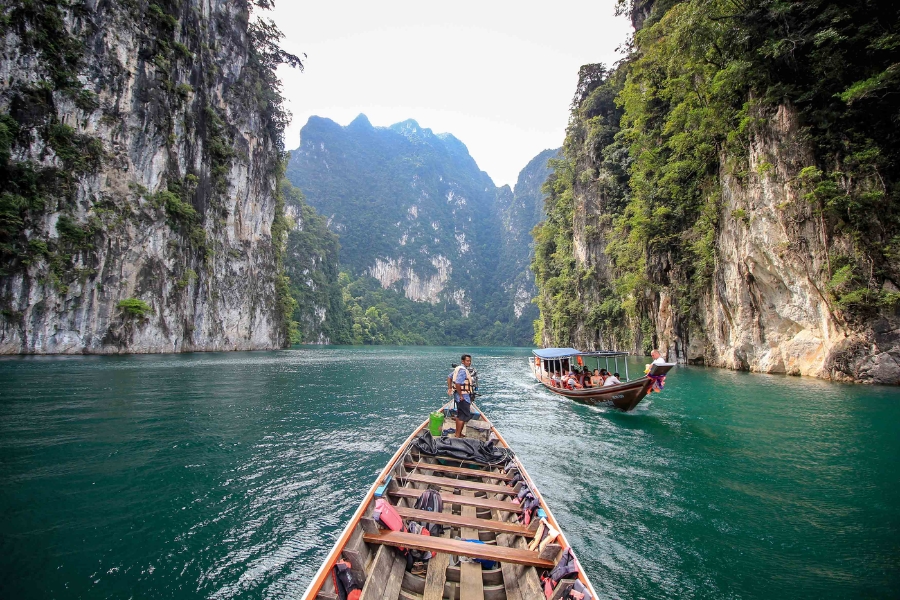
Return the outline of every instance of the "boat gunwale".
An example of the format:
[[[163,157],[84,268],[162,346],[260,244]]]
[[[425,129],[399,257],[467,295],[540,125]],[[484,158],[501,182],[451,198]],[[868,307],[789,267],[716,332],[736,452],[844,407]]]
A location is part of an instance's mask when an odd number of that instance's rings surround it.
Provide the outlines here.
[[[313,599],[312,593],[318,594],[330,573],[337,558],[344,549],[355,528],[363,516],[368,505],[374,497],[375,492],[408,448],[409,445],[418,433],[428,425],[429,420],[427,419],[410,434],[377,477],[374,484],[369,489],[343,531],[334,544],[331,550],[316,573],[301,600]]]
[[[413,431],[401,445],[371,486],[343,531],[317,571],[300,600],[313,600],[320,591],[337,560],[363,516],[368,505],[374,497],[374,493],[408,450],[410,444],[417,435],[428,426],[430,420],[426,419],[422,424]],[[563,531],[537,487],[522,463],[514,453],[514,460],[518,469],[529,485],[529,488],[539,501],[539,507],[545,511],[545,520],[559,532],[557,542],[560,546],[560,554],[569,548],[574,552]],[[504,447],[511,450],[509,444],[486,415],[473,402],[472,407],[490,427],[490,430]],[[576,556],[579,565],[578,578],[590,591],[594,599],[598,596]],[[441,406],[442,411],[451,406],[450,402]]]
[[[516,454],[514,459],[523,477],[531,484],[529,488],[532,493],[536,495],[541,507],[545,511],[547,521],[559,534],[557,538],[560,542],[561,549],[561,553],[567,549],[571,549],[579,567],[578,572],[578,578],[590,591],[594,599],[599,598],[591,583],[588,579],[580,560],[578,558],[567,539],[563,530],[553,515],[547,503],[540,492],[536,487],[533,480]],[[492,422],[484,416],[485,420],[491,425],[491,429],[505,447],[511,449],[505,439],[494,426]]]

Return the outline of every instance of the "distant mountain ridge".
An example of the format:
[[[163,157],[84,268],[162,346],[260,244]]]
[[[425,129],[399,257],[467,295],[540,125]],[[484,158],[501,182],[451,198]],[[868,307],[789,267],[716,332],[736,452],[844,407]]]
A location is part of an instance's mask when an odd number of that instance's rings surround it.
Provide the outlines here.
[[[323,117],[311,117],[301,132],[301,145],[292,152],[287,171],[288,180],[301,189],[307,202],[326,219],[329,229],[339,236],[341,266],[354,278],[374,277],[385,288],[416,302],[427,302],[459,331],[453,339],[460,342],[529,344],[536,310],[529,311],[534,293],[533,278],[528,270],[531,242],[529,232],[541,216],[540,184],[546,179],[546,158],[557,151],[544,151],[520,181],[525,187],[519,196],[507,186],[498,188],[473,159],[464,143],[451,134],[438,134],[410,119],[385,127],[374,127],[362,113],[345,127]],[[523,183],[539,179],[535,185]]]

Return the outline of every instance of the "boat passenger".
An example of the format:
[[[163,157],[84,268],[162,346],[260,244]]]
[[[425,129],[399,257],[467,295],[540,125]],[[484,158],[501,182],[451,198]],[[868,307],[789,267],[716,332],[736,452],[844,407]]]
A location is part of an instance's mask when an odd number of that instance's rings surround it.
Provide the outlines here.
[[[558,373],[559,372],[554,371],[551,380],[553,387],[562,387],[562,381]]]
[[[594,369],[593,373],[590,379],[592,387],[601,387],[603,383],[603,378],[601,377],[599,369]]]
[[[590,374],[587,368],[584,368],[580,374],[579,379],[580,383],[584,388],[588,388],[592,387]]]
[[[471,368],[472,356],[464,353],[461,357],[461,364],[457,366],[447,379],[448,387],[448,395],[452,395],[455,399],[456,403],[457,416],[455,422],[455,437],[459,438],[463,437],[463,430],[466,424],[471,418],[471,410],[472,392],[474,392],[474,380],[468,369]]]
[[[621,384],[618,373],[614,373],[607,378],[604,382],[603,386],[606,387]]]
[[[574,372],[570,370],[565,380],[566,384],[569,389],[581,389],[582,387],[578,382],[577,378]]]
[[[654,349],[651,353],[651,357],[654,359],[650,365],[663,365],[667,364],[664,358],[663,358],[658,350]]]

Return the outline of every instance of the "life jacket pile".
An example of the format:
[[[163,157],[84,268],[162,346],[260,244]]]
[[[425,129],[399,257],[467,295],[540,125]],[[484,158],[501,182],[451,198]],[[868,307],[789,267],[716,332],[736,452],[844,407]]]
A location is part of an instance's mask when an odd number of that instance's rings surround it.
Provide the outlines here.
[[[567,578],[577,578],[580,566],[571,549],[567,548],[552,571],[546,572],[541,576],[541,580],[544,586],[544,591],[545,595],[548,600],[552,597],[556,588],[561,580]],[[592,600],[592,596],[587,588],[581,582],[576,580],[574,585],[563,598],[574,600]]]
[[[361,594],[362,587],[353,575],[351,569],[350,563],[339,559],[332,570],[332,579],[335,591],[340,600],[358,600]]]
[[[537,509],[539,508],[540,502],[525,484],[520,489],[516,498],[513,499],[513,502],[521,505],[523,509],[522,513],[518,517],[519,521],[525,525],[529,525],[534,517]]]

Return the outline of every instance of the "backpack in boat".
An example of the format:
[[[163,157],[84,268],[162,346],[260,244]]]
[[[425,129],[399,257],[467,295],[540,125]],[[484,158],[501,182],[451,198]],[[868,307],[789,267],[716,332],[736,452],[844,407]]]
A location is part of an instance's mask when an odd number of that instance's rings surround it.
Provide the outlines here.
[[[435,490],[427,489],[420,495],[415,504],[414,508],[418,510],[439,513],[443,511],[443,501],[439,492]],[[443,527],[437,523],[420,522],[421,526],[425,528],[429,531],[429,535],[434,536],[440,536],[443,532]]]
[[[358,600],[361,594],[362,587],[356,580],[352,573],[350,563],[342,560],[338,560],[332,570],[332,579],[334,586],[335,592],[339,600]]]
[[[413,566],[415,562],[422,562],[430,560],[435,554],[434,552],[421,550],[407,549],[407,570],[410,570]],[[415,521],[410,521],[407,525],[407,530],[409,533],[421,535],[430,536],[431,534],[428,528]]]

